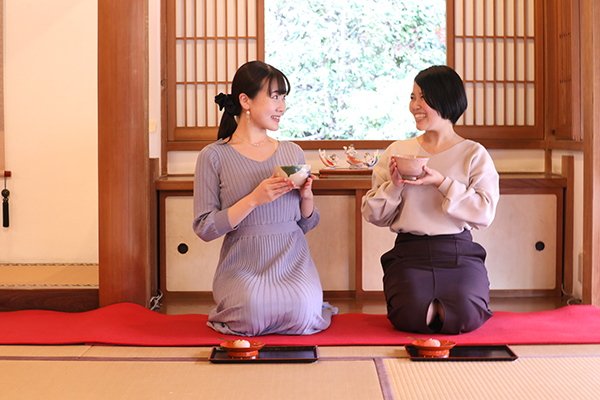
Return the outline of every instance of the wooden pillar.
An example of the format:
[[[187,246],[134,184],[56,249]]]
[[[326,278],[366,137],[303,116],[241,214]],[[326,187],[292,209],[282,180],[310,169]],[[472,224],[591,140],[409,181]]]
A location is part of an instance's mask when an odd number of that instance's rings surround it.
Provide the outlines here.
[[[583,124],[584,152],[584,194],[583,271],[583,304],[592,304],[600,307],[600,26],[598,22],[600,15],[600,3],[596,0],[581,0],[581,52]]]
[[[148,307],[151,291],[151,228],[150,224],[151,206],[148,198],[150,166],[148,142],[148,0],[98,0],[98,89],[99,227],[99,306],[122,302],[133,302]]]

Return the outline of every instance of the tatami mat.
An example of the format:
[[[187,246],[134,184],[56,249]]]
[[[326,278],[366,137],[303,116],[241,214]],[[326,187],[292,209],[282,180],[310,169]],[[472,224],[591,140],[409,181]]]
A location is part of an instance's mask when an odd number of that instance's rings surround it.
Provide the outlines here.
[[[587,344],[583,345],[571,344],[562,344],[560,345],[511,345],[510,347],[515,353],[521,357],[550,357],[573,356],[591,356],[600,357],[600,344]]]
[[[408,357],[408,353],[406,351],[404,346],[319,346],[319,354],[321,358],[333,358],[356,357],[371,357],[369,358],[378,357]]]
[[[404,359],[387,359],[385,362],[396,399],[430,399],[483,400],[489,399],[498,400],[516,400],[521,399],[532,400],[597,399],[600,392],[600,357],[557,357],[555,358],[521,358],[512,362],[414,362]]]
[[[91,347],[86,345],[49,346],[28,345],[18,346],[12,346],[0,345],[0,360],[3,357],[29,357],[33,358],[40,357],[79,357],[86,353]]]
[[[216,399],[238,398],[243,399],[371,399],[458,399],[462,400],[511,399],[543,400],[554,399],[597,399],[600,392],[600,345],[532,345],[510,346],[520,359],[510,362],[475,362],[411,361],[403,346],[319,346],[320,361],[306,364],[213,364],[207,361],[212,347],[81,346],[0,346],[0,398],[15,399],[59,398],[64,399]]]
[[[0,267],[0,287],[21,287],[25,288],[34,287],[38,288],[49,287],[98,287],[98,264],[2,264]]]
[[[94,346],[81,355],[84,357],[111,357],[134,358],[158,358],[162,357],[173,358],[189,358],[208,359],[213,347],[146,347],[124,346]],[[318,349],[320,359],[372,358],[379,357],[408,357],[408,354],[403,346],[319,346]],[[0,345],[0,356],[2,353]]]
[[[278,364],[228,365],[212,364],[206,361],[187,362],[85,361],[13,361],[0,361],[0,386],[2,390],[2,397],[13,400],[42,398],[67,400],[98,399],[243,399],[247,400],[260,399],[345,399],[349,400],[382,399],[382,393],[374,364],[369,361],[351,361],[319,362],[312,364]]]
[[[182,358],[188,359],[193,358],[200,360],[207,360],[211,354],[212,347],[145,347],[123,346],[94,346],[82,356],[86,357],[109,358],[149,358],[167,358],[171,359]]]

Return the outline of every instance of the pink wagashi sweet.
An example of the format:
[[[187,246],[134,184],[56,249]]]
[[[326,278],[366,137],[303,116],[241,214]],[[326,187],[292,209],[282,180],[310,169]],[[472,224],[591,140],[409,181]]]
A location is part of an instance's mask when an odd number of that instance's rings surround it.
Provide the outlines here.
[[[441,344],[440,341],[432,338],[428,338],[430,339],[425,340],[422,345],[428,347],[440,347]]]

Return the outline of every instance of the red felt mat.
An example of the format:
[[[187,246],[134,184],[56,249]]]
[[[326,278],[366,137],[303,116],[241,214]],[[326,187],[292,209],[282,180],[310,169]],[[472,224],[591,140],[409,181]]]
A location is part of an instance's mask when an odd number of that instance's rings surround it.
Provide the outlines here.
[[[206,346],[220,343],[219,337],[236,338],[218,333],[206,326],[207,316],[199,314],[175,315],[164,315],[131,303],[121,303],[82,313],[67,313],[51,311],[31,310],[8,312],[0,312],[0,344],[99,344],[153,346]],[[325,331],[309,336],[291,336],[273,335],[263,336],[258,339],[270,345],[402,345],[411,342],[406,336],[431,337],[452,340],[460,344],[551,344],[600,343],[600,308],[588,305],[573,305],[554,310],[525,313],[505,312],[495,312],[493,317],[476,331],[456,336],[411,334],[395,330],[384,315],[350,313],[334,316],[330,328]]]

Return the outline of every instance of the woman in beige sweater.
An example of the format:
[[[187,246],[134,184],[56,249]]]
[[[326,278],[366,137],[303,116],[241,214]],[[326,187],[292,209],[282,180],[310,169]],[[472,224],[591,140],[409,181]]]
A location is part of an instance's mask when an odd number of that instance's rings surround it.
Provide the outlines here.
[[[489,308],[489,282],[484,262],[486,253],[483,247],[473,241],[470,231],[487,227],[493,220],[499,195],[499,180],[493,161],[484,147],[477,143],[460,137],[454,130],[454,125],[468,105],[463,82],[456,72],[447,66],[434,66],[420,72],[415,79],[410,106],[418,130],[425,132],[416,138],[394,142],[386,150],[373,170],[372,187],[363,198],[362,212],[365,219],[378,226],[387,226],[398,234],[394,248],[382,256],[383,279],[389,319],[397,329],[410,332],[456,334],[471,331],[479,327],[493,315]],[[429,162],[423,169],[423,176],[415,180],[404,180],[398,171],[393,155],[417,155],[429,157]]]

